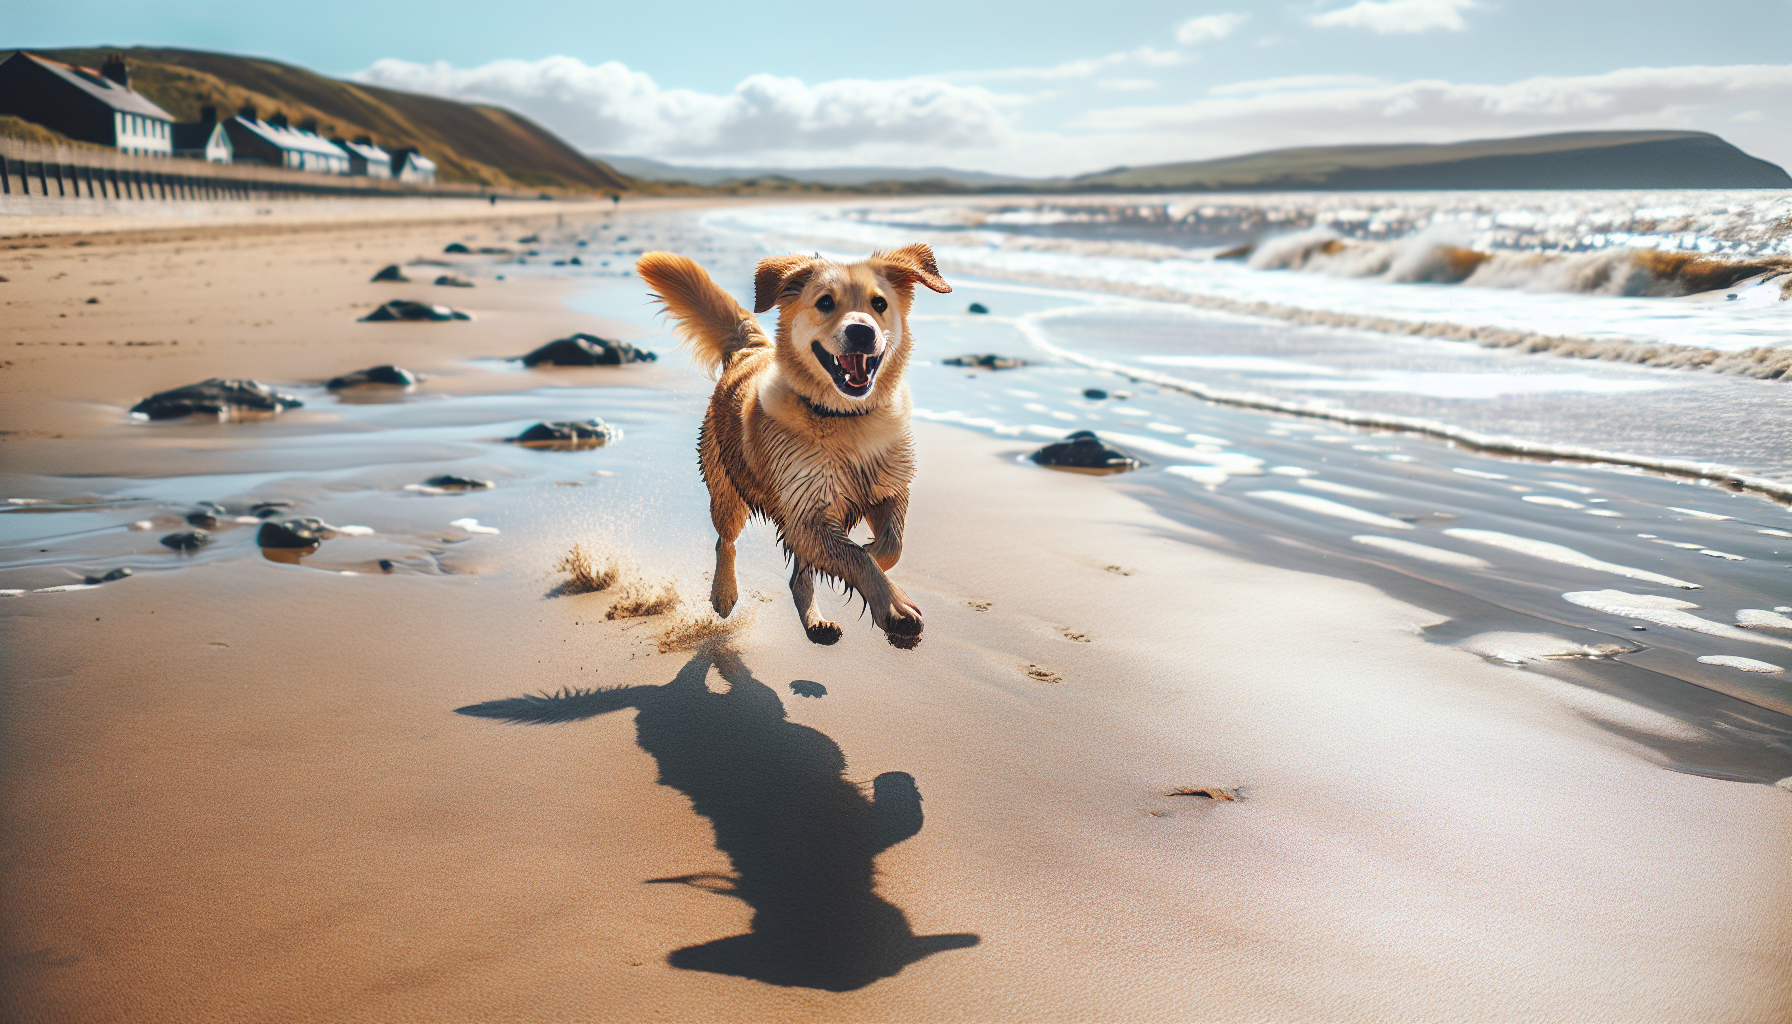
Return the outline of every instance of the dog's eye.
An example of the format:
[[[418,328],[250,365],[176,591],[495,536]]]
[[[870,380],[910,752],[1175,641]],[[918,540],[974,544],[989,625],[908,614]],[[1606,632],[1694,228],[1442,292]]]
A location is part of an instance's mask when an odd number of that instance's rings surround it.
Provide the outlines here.
[[[872,297],[870,303],[875,312],[882,313],[887,309],[887,302],[881,295]]]
[[[835,300],[830,296],[824,295],[816,301],[816,309],[825,314],[830,313],[835,309]]]

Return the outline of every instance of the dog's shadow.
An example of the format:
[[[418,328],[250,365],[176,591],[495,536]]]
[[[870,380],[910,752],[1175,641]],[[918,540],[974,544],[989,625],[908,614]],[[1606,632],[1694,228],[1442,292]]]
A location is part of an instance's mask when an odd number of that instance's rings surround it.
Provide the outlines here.
[[[919,832],[924,822],[917,788],[908,773],[888,772],[875,778],[871,799],[844,778],[845,760],[840,748],[822,732],[788,721],[777,693],[754,677],[737,656],[725,651],[699,654],[666,684],[499,699],[458,709],[461,714],[532,724],[566,723],[635,707],[638,743],[658,761],[661,783],[682,791],[713,827],[717,847],[731,858],[734,878],[705,875],[650,880],[695,886],[741,899],[754,909],[750,932],[678,950],[667,958],[674,967],[745,977],[772,984],[839,991],[861,988],[936,952],[978,944],[973,934],[915,936],[903,912],[875,894],[873,860],[883,850]],[[729,685],[725,693],[712,693],[704,683],[712,665]]]

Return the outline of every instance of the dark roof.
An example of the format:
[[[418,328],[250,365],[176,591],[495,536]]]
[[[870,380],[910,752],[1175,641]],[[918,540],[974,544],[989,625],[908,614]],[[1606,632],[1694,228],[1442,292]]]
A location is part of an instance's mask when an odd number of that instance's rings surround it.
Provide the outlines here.
[[[124,87],[91,69],[60,63],[19,50],[14,59],[23,58],[33,62],[116,110],[172,122],[174,117],[137,92]]]
[[[173,124],[171,139],[174,150],[199,150],[208,146],[214,133],[222,131],[222,125],[215,121],[190,122]],[[224,138],[228,145],[228,134],[224,133]]]

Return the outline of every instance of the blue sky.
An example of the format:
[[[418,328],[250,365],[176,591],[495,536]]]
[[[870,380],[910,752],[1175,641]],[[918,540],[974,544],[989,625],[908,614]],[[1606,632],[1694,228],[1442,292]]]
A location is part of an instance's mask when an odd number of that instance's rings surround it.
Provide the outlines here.
[[[1792,166],[1792,0],[1738,0],[1710,6],[1649,0],[1295,0],[1291,2],[931,2],[776,6],[737,3],[361,2],[90,2],[8,6],[2,39],[7,46],[168,45],[262,55],[377,84],[499,103],[531,115],[584,149],[693,163],[804,166],[848,164],[945,165],[1012,173],[1055,174],[1302,145],[1463,139],[1604,128],[1688,128],[1715,132],[1761,157]]]

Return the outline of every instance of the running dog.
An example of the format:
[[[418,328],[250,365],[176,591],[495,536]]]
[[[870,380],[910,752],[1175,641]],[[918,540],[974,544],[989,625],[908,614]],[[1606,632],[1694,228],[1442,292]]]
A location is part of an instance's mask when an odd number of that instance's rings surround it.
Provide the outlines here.
[[[752,514],[772,521],[794,565],[789,586],[807,635],[815,644],[832,645],[841,637],[841,626],[821,618],[814,601],[817,574],[841,581],[859,595],[892,646],[908,649],[919,643],[923,614],[885,574],[897,563],[915,462],[909,420],[912,402],[903,377],[911,347],[907,315],[917,282],[936,292],[950,292],[927,245],[918,244],[849,264],[795,254],[760,260],[755,274],[755,313],[780,308],[775,339],[692,259],[665,252],[646,253],[636,267],[676,325],[676,332],[717,382],[697,444],[718,538],[711,604],[725,618],[736,604],[735,542]],[[861,521],[867,521],[875,539],[863,547],[848,536]]]

